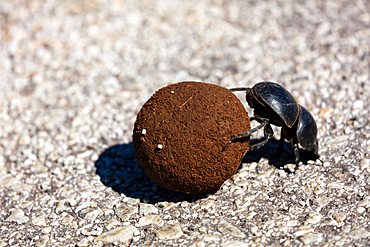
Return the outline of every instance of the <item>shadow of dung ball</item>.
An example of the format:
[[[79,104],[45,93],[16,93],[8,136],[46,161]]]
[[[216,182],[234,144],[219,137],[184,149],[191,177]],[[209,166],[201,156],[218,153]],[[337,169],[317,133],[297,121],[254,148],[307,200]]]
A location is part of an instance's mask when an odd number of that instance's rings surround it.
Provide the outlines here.
[[[133,141],[134,151],[138,161],[146,173],[154,182],[167,189],[184,193],[196,194],[211,191],[216,189],[236,172],[241,163],[242,156],[248,150],[249,138],[243,138],[236,142],[228,144],[230,140],[238,134],[250,129],[250,120],[246,111],[240,100],[228,89],[215,85],[198,82],[180,82],[160,89],[145,103],[139,112],[134,126]]]

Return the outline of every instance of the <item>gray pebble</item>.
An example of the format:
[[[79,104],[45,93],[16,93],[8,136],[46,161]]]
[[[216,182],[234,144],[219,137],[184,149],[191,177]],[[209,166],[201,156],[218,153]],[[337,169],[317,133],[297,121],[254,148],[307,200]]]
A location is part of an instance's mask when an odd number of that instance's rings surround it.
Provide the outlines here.
[[[362,170],[366,169],[370,167],[370,159],[366,158],[365,158],[361,160],[360,166],[361,170]]]
[[[126,221],[130,219],[133,214],[138,213],[138,208],[136,207],[129,206],[124,204],[120,204],[115,211],[115,213],[121,220],[122,221]]]
[[[101,209],[97,207],[98,208],[91,208],[84,211],[83,212],[84,217],[83,215],[83,217],[87,220],[91,222],[94,222],[97,217],[103,213]]]
[[[302,243],[306,245],[314,243],[319,243],[323,241],[323,234],[319,233],[320,234],[306,234],[299,237],[299,239]]]
[[[96,240],[110,243],[117,242],[127,243],[128,242],[132,239],[134,234],[137,229],[136,227],[132,226],[122,226],[124,227],[119,227],[109,231],[97,237]]]
[[[163,220],[160,216],[156,215],[153,215],[149,216],[145,216],[140,218],[138,222],[135,226],[139,227],[143,226],[152,225],[150,224],[155,225],[161,227],[164,225],[164,221]]]
[[[219,231],[223,234],[227,235],[227,234],[232,236],[237,237],[243,238],[247,236],[236,227],[229,223],[225,221],[224,221],[220,223],[219,223],[217,227],[218,231]]]
[[[108,230],[110,230],[114,227],[121,224],[121,222],[115,219],[111,219],[105,223],[107,224],[105,225]]]
[[[29,221],[29,218],[26,216],[25,215],[23,210],[19,209],[15,209],[11,214],[6,220],[6,221],[15,222],[19,224],[21,224],[25,223]]]
[[[359,228],[355,230],[354,230],[348,234],[349,237],[353,239],[359,239],[366,238],[370,237],[370,232],[367,231],[363,228]]]
[[[50,238],[45,238],[38,240],[35,245],[37,247],[43,247],[47,246],[49,239]]]
[[[141,202],[139,211],[141,215],[158,214],[158,208],[157,208],[153,205],[142,203]]]
[[[45,217],[46,216],[39,216],[32,220],[32,223],[37,226],[46,226]]]
[[[225,247],[245,247],[252,246],[249,243],[237,241],[229,241],[224,244],[222,245]]]
[[[170,224],[165,226],[161,228],[155,232],[157,237],[160,239],[175,239],[180,238],[183,234],[182,230],[179,223],[173,223],[175,224]]]

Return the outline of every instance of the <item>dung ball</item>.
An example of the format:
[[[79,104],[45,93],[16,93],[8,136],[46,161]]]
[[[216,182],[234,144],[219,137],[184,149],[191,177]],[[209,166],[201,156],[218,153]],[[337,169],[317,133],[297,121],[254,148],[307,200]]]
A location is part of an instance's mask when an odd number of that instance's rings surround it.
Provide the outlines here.
[[[236,172],[241,163],[242,158],[249,146],[249,136],[230,143],[231,139],[239,133],[244,132],[250,129],[250,120],[246,111],[240,100],[229,90],[221,86],[200,82],[180,82],[161,88],[143,105],[138,114],[134,125],[133,138],[134,152],[139,163],[148,176],[157,184],[167,189],[183,193],[197,194],[211,191],[216,189]]]

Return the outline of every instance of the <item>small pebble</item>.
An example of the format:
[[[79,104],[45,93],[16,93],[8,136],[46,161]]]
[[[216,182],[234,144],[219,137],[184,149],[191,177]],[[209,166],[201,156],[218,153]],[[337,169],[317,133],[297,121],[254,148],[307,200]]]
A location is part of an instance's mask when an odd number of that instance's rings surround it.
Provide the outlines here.
[[[97,237],[96,240],[100,240],[101,241],[110,243],[117,242],[127,243],[128,242],[132,239],[135,232],[136,232],[137,228],[133,226],[122,226],[124,227],[119,227],[109,231]]]
[[[299,237],[299,239],[302,243],[306,245],[314,243],[321,243],[319,242],[323,241],[323,234],[319,233],[320,234],[306,234]]]
[[[119,205],[115,211],[115,213],[121,220],[122,221],[126,221],[130,219],[133,214],[138,213],[138,209],[137,207],[127,206],[128,205],[121,204],[120,207]]]
[[[156,236],[160,239],[175,239],[180,238],[183,234],[182,230],[179,224],[177,223],[173,224],[170,224],[163,227],[156,231]]]
[[[26,223],[29,219],[26,215],[25,217],[24,211],[20,209],[15,209],[11,214],[6,220],[6,221],[15,222],[19,224],[21,224]]]
[[[359,228],[355,230],[354,230],[348,234],[349,237],[353,239],[359,239],[366,238],[370,237],[370,232],[367,231],[363,228]]]
[[[220,223],[219,223],[217,227],[218,231],[219,231],[224,234],[230,235],[235,237],[244,238],[246,235],[242,232],[236,227],[225,221],[224,221]]]
[[[164,221],[163,220],[160,216],[156,215],[153,215],[149,216],[145,216],[139,219],[138,223],[135,225],[138,227],[150,225],[155,225],[161,227],[164,225]]]

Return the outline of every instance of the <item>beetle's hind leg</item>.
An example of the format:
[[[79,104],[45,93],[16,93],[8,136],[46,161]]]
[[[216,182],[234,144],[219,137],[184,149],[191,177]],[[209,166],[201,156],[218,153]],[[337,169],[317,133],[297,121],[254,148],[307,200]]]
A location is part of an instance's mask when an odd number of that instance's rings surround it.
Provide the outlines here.
[[[295,144],[292,137],[290,140],[290,141],[292,148],[294,152],[296,165],[298,166],[299,162],[300,162],[300,158],[298,145],[296,142]]]

